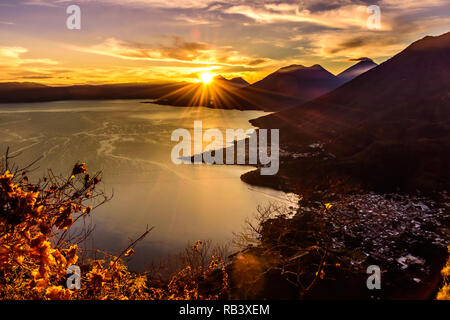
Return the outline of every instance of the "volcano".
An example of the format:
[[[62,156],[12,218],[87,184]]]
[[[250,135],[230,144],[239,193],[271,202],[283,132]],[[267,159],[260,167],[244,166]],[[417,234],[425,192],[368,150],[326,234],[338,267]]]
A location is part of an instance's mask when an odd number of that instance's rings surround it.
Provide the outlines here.
[[[450,186],[450,32],[436,37],[428,36],[414,43],[389,60],[359,76],[333,91],[305,104],[251,121],[254,125],[264,128],[280,128],[281,143],[285,148],[293,152],[303,151],[310,144],[321,144],[329,157],[335,159],[326,166],[327,174],[351,177],[360,183],[383,189],[401,188],[410,189],[432,189]],[[290,171],[293,175],[300,175],[302,170]]]

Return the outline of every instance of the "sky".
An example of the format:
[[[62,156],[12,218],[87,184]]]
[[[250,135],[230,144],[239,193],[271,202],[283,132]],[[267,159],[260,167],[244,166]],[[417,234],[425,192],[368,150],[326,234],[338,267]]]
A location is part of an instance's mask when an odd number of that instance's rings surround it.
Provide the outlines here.
[[[235,0],[43,0],[0,0],[0,82],[35,82],[52,85],[117,83],[136,82],[196,81],[204,71],[222,75],[228,78],[241,77],[252,83],[282,67],[294,64],[309,66],[319,64],[334,74],[341,72],[363,57],[369,57],[379,64],[405,48],[411,43],[427,35],[439,35],[450,31],[450,0],[320,0],[291,1]],[[81,29],[69,30],[65,24],[70,15],[65,12],[70,5],[78,5],[81,10]],[[371,4],[380,7],[381,26],[377,29],[367,27],[367,21],[371,14],[366,11]]]

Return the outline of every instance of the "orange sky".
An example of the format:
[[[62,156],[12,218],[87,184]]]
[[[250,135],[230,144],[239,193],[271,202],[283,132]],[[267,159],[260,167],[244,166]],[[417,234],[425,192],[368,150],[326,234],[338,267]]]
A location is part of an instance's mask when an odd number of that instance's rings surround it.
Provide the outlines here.
[[[403,49],[410,43],[426,35],[442,34],[450,29],[450,16],[448,0],[392,0],[370,1],[381,8],[381,29],[371,31],[367,26],[367,4],[360,0],[325,1],[319,0],[304,1],[196,0],[81,0],[77,2],[81,9],[81,30],[70,30],[66,28],[67,7],[74,3],[64,0],[3,0],[0,4],[0,67],[3,81],[28,81],[56,85],[91,83],[194,81],[205,71],[230,77],[241,76],[252,83],[281,67],[292,64],[312,65],[318,63],[336,74],[353,64],[352,59],[369,57],[380,63]]]

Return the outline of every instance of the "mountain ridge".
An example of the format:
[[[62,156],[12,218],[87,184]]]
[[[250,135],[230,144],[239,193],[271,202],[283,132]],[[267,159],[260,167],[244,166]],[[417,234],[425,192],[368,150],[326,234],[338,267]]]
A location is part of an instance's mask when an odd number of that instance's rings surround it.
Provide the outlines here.
[[[180,106],[189,106],[198,105],[217,108],[246,110],[251,109],[256,110],[275,111],[294,106],[312,99],[327,92],[343,83],[343,82],[320,65],[316,64],[309,67],[298,65],[293,65],[281,68],[265,78],[251,85],[241,77],[236,77],[229,80],[220,75],[216,76],[212,84],[205,86],[201,83],[171,82],[162,84],[148,83],[133,83],[94,85],[51,86],[36,83],[26,82],[8,82],[0,83],[0,103],[15,102],[38,102],[64,100],[135,99],[156,99],[156,103]],[[265,80],[270,82],[273,77],[280,77],[284,78],[288,77],[288,82],[275,80],[276,84],[261,85]],[[289,83],[289,79],[293,80],[293,85]],[[200,100],[197,96],[202,96]]]
[[[306,152],[311,144],[321,144],[326,151],[329,163],[322,162],[309,168],[311,172],[306,172],[291,162],[291,169],[286,169],[293,177],[300,178],[300,174],[309,175],[312,184],[316,180],[327,184],[318,174],[318,167],[322,165],[320,171],[326,170],[335,180],[351,178],[358,184],[364,184],[384,190],[395,188],[432,190],[441,186],[449,186],[450,174],[450,63],[450,32],[436,37],[426,37],[413,43],[392,58],[332,91],[302,105],[260,118],[251,121],[253,125],[263,128],[273,128],[280,129],[282,147],[292,153]]]

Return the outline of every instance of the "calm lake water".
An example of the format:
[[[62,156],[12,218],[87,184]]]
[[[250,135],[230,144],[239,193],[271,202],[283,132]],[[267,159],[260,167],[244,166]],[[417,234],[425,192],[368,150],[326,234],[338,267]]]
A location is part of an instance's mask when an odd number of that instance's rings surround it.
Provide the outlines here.
[[[25,104],[0,104],[0,152],[4,153],[8,145],[13,152],[22,153],[15,161],[22,166],[41,156],[40,167],[33,175],[40,176],[50,167],[55,173],[69,174],[76,161],[86,162],[91,173],[102,169],[104,187],[109,194],[114,189],[114,196],[111,201],[94,211],[92,218],[96,228],[90,242],[91,246],[116,254],[130,244],[130,238],[135,238],[145,230],[146,224],[156,228],[136,249],[136,254],[129,264],[133,269],[141,269],[148,263],[182,250],[188,242],[200,240],[211,240],[218,244],[232,240],[233,232],[241,231],[246,218],[251,218],[256,211],[257,205],[264,205],[271,201],[282,201],[288,197],[280,192],[268,189],[251,187],[240,180],[240,176],[253,168],[240,166],[174,165],[171,160],[171,150],[177,144],[170,139],[172,131],[178,128],[185,128],[193,132],[194,120],[203,120],[203,131],[210,128],[227,129],[252,129],[249,120],[266,114],[256,111],[219,110],[204,108],[182,108],[141,103],[135,100],[117,101],[71,101]]]

